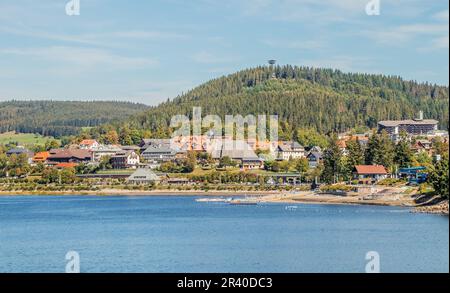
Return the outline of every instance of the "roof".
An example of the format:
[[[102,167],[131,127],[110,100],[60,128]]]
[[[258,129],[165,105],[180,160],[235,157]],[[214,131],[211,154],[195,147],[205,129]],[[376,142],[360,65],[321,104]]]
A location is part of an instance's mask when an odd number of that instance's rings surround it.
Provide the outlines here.
[[[151,145],[170,145],[171,143],[171,139],[142,139],[142,140],[139,146],[142,147],[150,146]]]
[[[99,143],[95,140],[91,139],[86,139],[82,141],[81,140],[80,145],[91,146],[97,143],[97,144]]]
[[[35,154],[33,158],[33,161],[43,161],[47,160],[47,159],[50,155],[50,153],[48,152],[39,152]]]
[[[73,168],[79,165],[76,163],[60,163],[54,166],[57,168]]]
[[[347,147],[347,145],[345,140],[343,139],[339,140],[337,142],[338,147],[342,149],[348,148]]]
[[[285,152],[303,151],[304,151],[304,147],[297,142],[293,141],[294,142],[281,142],[278,147],[280,151]]]
[[[355,167],[356,171],[358,174],[373,175],[386,175],[388,174],[384,166],[380,165],[358,165],[356,166]]]
[[[323,157],[322,153],[314,151],[313,151],[309,153],[307,157],[308,158],[313,157],[317,160],[318,160],[322,159],[322,155]]]
[[[227,140],[216,146],[212,153],[212,159],[219,159],[225,157],[230,157],[231,159],[244,160],[258,160],[259,158],[250,146],[244,141],[237,140],[235,141],[231,140]]]
[[[169,153],[175,155],[177,151],[173,149],[169,148],[171,147],[167,145],[151,145],[142,152],[142,154],[152,154],[165,153]]]
[[[378,124],[385,127],[394,127],[402,125],[436,125],[439,123],[438,121],[433,119],[418,120],[414,120],[408,119],[410,120],[394,120],[380,121]]]
[[[74,158],[81,159],[89,159],[91,158],[91,154],[89,151],[85,150],[70,150],[62,149],[60,150],[54,150],[50,151],[50,155],[48,158],[49,160],[56,159]]]
[[[97,153],[106,152],[108,153],[113,152],[118,152],[122,151],[122,148],[119,147],[114,145],[102,145],[97,148],[96,148],[91,151]]]
[[[127,180],[130,181],[160,181],[160,179],[154,172],[149,169],[138,169],[130,176],[129,176]]]
[[[31,152],[27,149],[23,148],[14,148],[9,150],[5,153],[8,155],[17,154],[24,154],[24,153],[28,154]]]

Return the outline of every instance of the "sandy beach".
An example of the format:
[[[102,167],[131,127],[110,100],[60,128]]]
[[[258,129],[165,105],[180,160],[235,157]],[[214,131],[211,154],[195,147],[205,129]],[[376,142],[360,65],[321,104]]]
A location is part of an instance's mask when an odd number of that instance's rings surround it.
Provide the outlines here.
[[[366,195],[340,196],[329,194],[319,194],[311,192],[302,192],[298,193],[289,193],[265,195],[258,198],[250,199],[246,200],[251,201],[269,203],[289,203],[293,204],[297,203],[310,204],[338,204],[361,205],[371,205],[394,206],[399,206],[412,207],[416,206],[412,197],[407,195],[400,196],[398,195],[393,196],[391,195],[378,196],[373,198]]]

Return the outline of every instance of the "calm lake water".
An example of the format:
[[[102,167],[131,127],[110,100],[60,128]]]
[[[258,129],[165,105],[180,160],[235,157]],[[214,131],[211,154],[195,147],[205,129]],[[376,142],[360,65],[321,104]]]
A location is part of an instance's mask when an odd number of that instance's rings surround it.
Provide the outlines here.
[[[368,251],[376,251],[380,254],[381,272],[449,272],[449,217],[423,214],[413,214],[407,209],[391,207],[313,205],[296,205],[292,208],[285,204],[267,204],[255,206],[234,206],[224,203],[212,203],[196,202],[194,197],[80,197],[76,196],[48,197],[0,196],[0,272],[64,272],[66,264],[65,256],[68,251],[76,251],[80,254],[81,272],[364,272],[366,264],[365,256]]]

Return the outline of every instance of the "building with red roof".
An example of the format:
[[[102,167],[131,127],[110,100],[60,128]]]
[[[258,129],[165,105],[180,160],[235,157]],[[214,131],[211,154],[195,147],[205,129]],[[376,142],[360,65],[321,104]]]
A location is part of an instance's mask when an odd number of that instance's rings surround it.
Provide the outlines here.
[[[354,172],[355,178],[360,179],[368,179],[371,181],[376,181],[381,180],[387,178],[389,174],[384,166],[380,165],[356,165],[355,168]]]

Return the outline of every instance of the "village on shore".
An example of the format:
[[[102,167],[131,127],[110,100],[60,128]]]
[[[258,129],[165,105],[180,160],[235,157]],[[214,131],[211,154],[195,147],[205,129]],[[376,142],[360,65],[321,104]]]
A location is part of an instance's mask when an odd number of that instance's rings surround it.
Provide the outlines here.
[[[229,192],[237,194],[266,194],[266,198],[259,198],[258,201],[292,201],[360,204],[359,203],[414,206],[443,202],[435,200],[439,193],[433,186],[431,172],[439,165],[446,161],[448,181],[448,132],[438,130],[439,121],[422,118],[424,114],[420,113],[415,119],[398,121],[379,121],[377,130],[360,134],[349,132],[330,136],[328,146],[312,145],[304,146],[295,140],[274,143],[256,140],[238,141],[228,137],[209,135],[162,139],[143,138],[138,145],[103,144],[92,138],[81,138],[75,143],[59,146],[55,141],[47,143],[42,150],[34,152],[27,146],[10,144],[0,147],[0,194],[63,194],[70,193],[79,194],[85,192],[89,194],[118,193],[127,194],[173,192],[189,194],[203,192],[225,194]]]

